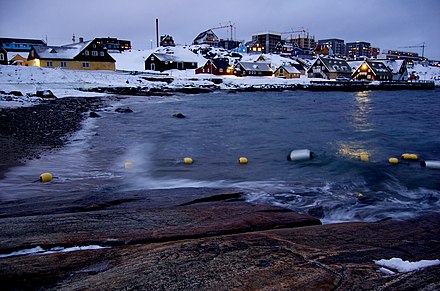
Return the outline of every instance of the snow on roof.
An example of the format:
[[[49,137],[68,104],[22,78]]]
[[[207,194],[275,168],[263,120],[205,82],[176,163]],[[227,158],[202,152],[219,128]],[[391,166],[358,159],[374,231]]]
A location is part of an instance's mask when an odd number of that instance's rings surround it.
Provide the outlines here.
[[[120,53],[109,53],[116,61],[116,70],[142,71],[146,70],[145,69],[145,59],[150,56],[153,50],[130,50],[128,51],[124,51]]]
[[[72,59],[80,53],[85,47],[89,45],[92,41],[85,42],[77,43],[61,46],[35,46],[34,49],[38,56],[43,59]]]
[[[316,59],[316,61],[320,60],[327,68],[330,72],[343,73],[352,73],[352,70],[350,66],[346,61],[342,59],[332,58],[321,58],[321,57]]]
[[[353,72],[357,70],[359,67],[364,61],[347,61],[347,62],[351,68]]]
[[[281,69],[281,67],[290,74],[300,74],[300,71],[294,67],[292,66],[286,66],[282,65],[284,66],[280,66]]]
[[[158,58],[163,56],[164,60],[170,60],[178,62],[194,62],[199,64],[203,64],[208,60],[204,58],[204,57],[197,54],[190,50],[189,47],[185,46],[176,46],[172,47],[159,47],[153,52]],[[164,55],[169,55],[174,56],[170,58]]]
[[[264,62],[239,62],[240,65],[247,71],[254,71],[267,72],[272,71],[268,64]]]
[[[380,61],[386,65],[384,66],[386,66],[391,70],[393,74],[395,74],[399,73],[400,70],[405,62],[405,60],[382,60]]]

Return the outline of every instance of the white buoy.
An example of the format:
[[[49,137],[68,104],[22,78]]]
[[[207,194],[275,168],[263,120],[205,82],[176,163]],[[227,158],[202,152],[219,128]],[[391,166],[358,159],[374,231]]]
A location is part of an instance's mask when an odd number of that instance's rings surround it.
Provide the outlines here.
[[[291,161],[295,161],[312,159],[314,155],[310,150],[306,149],[303,149],[299,150],[294,150],[288,155],[287,160]]]
[[[421,162],[420,163],[422,167],[423,167],[435,169],[440,169],[440,161],[423,161]]]

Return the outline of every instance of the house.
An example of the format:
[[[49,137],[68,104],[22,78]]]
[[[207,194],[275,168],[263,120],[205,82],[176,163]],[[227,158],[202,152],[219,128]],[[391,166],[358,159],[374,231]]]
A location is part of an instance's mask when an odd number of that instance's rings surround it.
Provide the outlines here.
[[[115,64],[116,62],[109,54],[106,47],[96,39],[89,41],[76,43],[63,46],[33,46],[28,57],[28,65],[51,68],[58,68],[78,70],[110,70],[115,71]]]
[[[247,52],[248,53],[257,53],[259,54],[263,53],[264,49],[264,48],[258,40],[254,40],[249,42],[248,42],[245,44]]]
[[[315,59],[315,60],[307,71],[308,77],[313,78],[335,79],[339,77],[346,78],[351,78],[352,71],[350,66],[345,60],[334,58],[329,58],[319,57]]]
[[[162,71],[174,69],[182,70],[191,69],[196,69],[198,65],[197,61],[188,59],[189,60],[182,59],[177,56],[173,54],[159,53],[153,53],[146,58],[145,63],[145,70]]]
[[[175,46],[175,43],[172,36],[170,35],[162,35],[160,38],[160,46],[166,47],[167,46]]]
[[[132,48],[131,43],[131,41],[125,40],[119,40],[121,39],[106,37],[108,38],[97,38],[95,39],[97,43],[97,44],[101,44],[110,52],[121,52],[126,50],[130,50]],[[81,42],[82,38],[80,38]]]
[[[371,61],[367,60],[362,62],[352,75],[352,79],[356,80],[360,80],[375,81],[375,80],[382,81],[387,81],[392,80],[393,76],[391,70],[383,63],[379,61]]]
[[[31,39],[9,38],[0,38],[0,43],[3,48],[8,52],[28,52],[30,51],[32,46],[44,46],[47,44],[42,40]]]
[[[225,75],[232,75],[233,73],[233,69],[229,64],[227,59],[212,59],[214,60],[209,60],[201,67],[196,69],[195,73],[198,74],[202,74]]]
[[[275,78],[276,77],[288,79],[295,78],[300,78],[301,72],[298,70],[293,66],[285,66],[281,65],[274,73]]]
[[[401,60],[380,60],[391,70],[392,74],[392,80],[395,81],[406,81],[409,79],[409,75],[407,65],[407,61],[403,59],[399,59]]]
[[[8,55],[9,65],[28,66],[27,56],[30,54],[26,52],[25,54],[22,52],[8,52]],[[25,55],[27,57],[25,57],[21,55]]]
[[[234,70],[234,75],[239,76],[272,76],[273,72],[267,63],[261,62],[239,62],[235,65]]]
[[[213,46],[217,46],[218,42],[219,44],[219,39],[215,33],[210,29],[207,30],[202,32],[194,39],[193,44],[197,45],[198,44],[208,44]]]
[[[4,48],[0,46],[0,65],[8,65],[8,56],[7,52]]]

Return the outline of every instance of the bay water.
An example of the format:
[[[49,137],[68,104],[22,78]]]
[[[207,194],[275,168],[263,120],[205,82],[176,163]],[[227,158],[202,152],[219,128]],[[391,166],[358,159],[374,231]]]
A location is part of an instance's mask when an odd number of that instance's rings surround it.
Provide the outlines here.
[[[205,94],[152,97],[127,96],[103,111],[100,118],[86,120],[81,131],[77,132],[63,149],[43,155],[41,159],[29,161],[25,166],[12,169],[0,183],[2,201],[37,196],[77,195],[81,193],[106,193],[148,189],[192,187],[237,188],[244,192],[248,201],[279,206],[301,212],[312,210],[323,213],[323,222],[355,221],[375,221],[389,217],[405,219],[430,211],[438,211],[440,204],[440,170],[421,168],[419,161],[400,161],[394,166],[387,161],[392,157],[399,157],[404,153],[416,153],[421,160],[440,160],[440,89],[423,91],[314,92],[308,91],[254,92],[217,92]],[[314,153],[314,159],[288,162],[287,157],[291,150],[308,149]],[[43,172],[50,172],[56,177],[51,183],[32,183]],[[132,108],[132,113],[117,113],[115,108]],[[184,157],[191,157],[195,163],[189,165],[182,162]],[[238,157],[247,157],[248,164],[239,164]],[[175,118],[176,113],[182,113],[187,118]]]

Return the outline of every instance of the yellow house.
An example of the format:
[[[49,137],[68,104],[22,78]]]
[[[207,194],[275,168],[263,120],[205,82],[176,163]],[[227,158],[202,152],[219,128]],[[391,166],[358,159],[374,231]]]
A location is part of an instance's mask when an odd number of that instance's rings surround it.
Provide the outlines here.
[[[8,55],[8,59],[9,65],[27,66],[28,64],[27,58],[23,57],[24,56],[20,55],[24,53],[13,52],[9,52]],[[27,52],[26,53],[27,55]],[[10,56],[12,57],[9,57]]]
[[[94,40],[62,46],[33,46],[29,54],[28,61],[28,66],[34,66],[50,68],[57,68],[77,70],[108,70],[115,71],[116,67],[115,65],[116,61],[109,55],[106,48],[95,39]]]
[[[301,73],[300,72],[299,70],[292,66],[285,66],[281,65],[274,73],[275,78],[276,77],[289,79],[294,78],[300,78]]]

